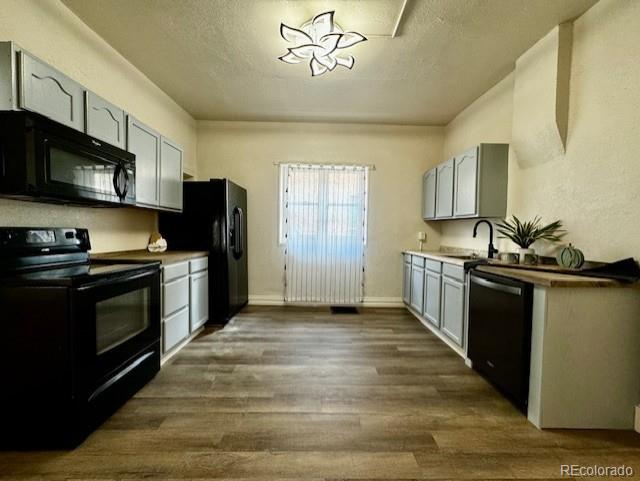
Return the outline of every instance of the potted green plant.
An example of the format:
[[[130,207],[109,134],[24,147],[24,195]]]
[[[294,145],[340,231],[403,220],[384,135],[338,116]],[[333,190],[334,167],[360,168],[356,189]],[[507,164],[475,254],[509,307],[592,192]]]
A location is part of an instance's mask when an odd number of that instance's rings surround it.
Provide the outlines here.
[[[541,218],[537,216],[531,221],[521,222],[514,214],[511,218],[497,224],[497,231],[504,237],[509,239],[519,246],[519,262],[524,263],[526,254],[534,254],[535,252],[530,246],[535,242],[539,240],[545,240],[551,242],[558,242],[567,233],[562,228],[562,222],[558,220],[546,225],[541,225]]]

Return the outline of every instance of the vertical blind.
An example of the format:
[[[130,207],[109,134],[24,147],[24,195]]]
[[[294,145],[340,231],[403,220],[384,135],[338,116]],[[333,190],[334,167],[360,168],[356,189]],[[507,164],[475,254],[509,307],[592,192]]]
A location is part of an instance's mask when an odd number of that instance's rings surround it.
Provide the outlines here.
[[[362,302],[364,294],[364,263],[367,221],[368,166],[344,166],[289,164],[281,166],[281,180],[284,184],[282,225],[285,245],[285,302],[294,302],[339,305],[350,305]]]

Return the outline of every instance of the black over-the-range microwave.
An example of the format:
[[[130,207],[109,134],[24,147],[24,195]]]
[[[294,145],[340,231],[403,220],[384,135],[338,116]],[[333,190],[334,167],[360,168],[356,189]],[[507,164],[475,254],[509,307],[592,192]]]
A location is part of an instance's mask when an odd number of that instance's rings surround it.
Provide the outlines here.
[[[135,203],[135,155],[35,113],[20,111],[1,111],[0,116],[0,196],[24,199],[96,205],[127,205]]]

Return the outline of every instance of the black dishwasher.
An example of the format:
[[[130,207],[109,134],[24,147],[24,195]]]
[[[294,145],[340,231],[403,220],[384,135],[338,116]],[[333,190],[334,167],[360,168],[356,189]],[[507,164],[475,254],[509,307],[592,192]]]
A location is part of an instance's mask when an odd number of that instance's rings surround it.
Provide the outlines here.
[[[470,275],[468,345],[468,356],[473,364],[473,368],[481,374],[522,411],[526,414],[528,398],[531,342],[531,333],[533,286],[527,283],[475,270]]]

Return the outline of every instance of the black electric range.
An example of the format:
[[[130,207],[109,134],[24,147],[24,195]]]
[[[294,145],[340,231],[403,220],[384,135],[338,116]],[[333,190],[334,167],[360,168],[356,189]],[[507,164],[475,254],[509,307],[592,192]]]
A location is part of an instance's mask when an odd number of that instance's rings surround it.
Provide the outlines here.
[[[74,447],[156,374],[160,365],[160,272],[158,263],[140,264],[121,264],[103,261],[93,262],[89,259],[90,241],[87,229],[39,228],[0,228],[0,303],[2,315],[0,322],[0,378],[4,381],[0,393],[0,446],[7,448]]]

